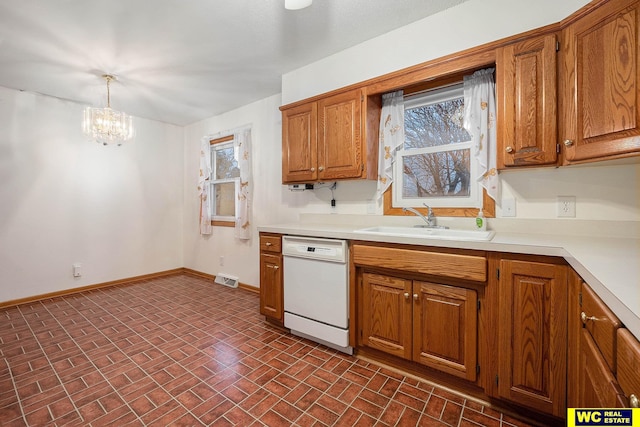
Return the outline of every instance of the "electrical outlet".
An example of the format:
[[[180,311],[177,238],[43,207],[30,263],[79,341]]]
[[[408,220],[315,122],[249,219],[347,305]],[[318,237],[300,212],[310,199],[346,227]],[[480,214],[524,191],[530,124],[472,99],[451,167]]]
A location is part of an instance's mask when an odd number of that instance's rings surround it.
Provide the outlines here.
[[[220,256],[219,259],[219,266],[224,266],[224,256]]]
[[[81,272],[82,265],[79,263],[74,263],[72,266],[73,277],[81,277],[82,271]]]
[[[502,216],[505,217],[515,217],[516,215],[516,200],[513,198],[507,198],[509,199],[504,199],[503,198],[501,207],[502,209]]]
[[[576,214],[576,200],[575,196],[557,196],[557,217],[566,217],[575,218]]]

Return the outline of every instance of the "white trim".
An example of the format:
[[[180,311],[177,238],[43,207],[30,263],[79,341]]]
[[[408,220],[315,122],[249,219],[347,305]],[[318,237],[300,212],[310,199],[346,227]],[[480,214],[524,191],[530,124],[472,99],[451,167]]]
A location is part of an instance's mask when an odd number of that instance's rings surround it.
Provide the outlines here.
[[[238,145],[237,140],[234,136],[234,139],[220,143],[211,145],[211,167],[210,190],[210,198],[211,202],[210,207],[212,220],[221,221],[235,222],[239,206],[238,203],[237,195],[240,183],[240,177],[215,179],[216,171],[216,163],[214,158],[216,151],[224,150],[230,148],[234,148],[234,158],[238,161]],[[215,194],[216,184],[234,183],[234,215],[216,215],[214,211],[216,207]],[[234,135],[236,133],[232,133],[228,135]],[[215,140],[219,138],[211,138]]]
[[[392,206],[397,208],[402,207],[422,207],[424,203],[432,207],[449,207],[453,208],[468,207],[480,207],[482,202],[481,197],[481,185],[473,178],[477,175],[478,164],[472,152],[472,139],[468,141],[441,146],[435,146],[420,148],[413,148],[405,150],[402,146],[398,151],[396,161],[394,162],[392,196]],[[401,196],[404,184],[403,161],[405,156],[410,156],[459,150],[470,150],[470,174],[469,178],[470,196],[427,197],[423,198],[405,198]],[[448,101],[463,97],[463,83],[443,87],[406,97],[404,105],[406,110]]]

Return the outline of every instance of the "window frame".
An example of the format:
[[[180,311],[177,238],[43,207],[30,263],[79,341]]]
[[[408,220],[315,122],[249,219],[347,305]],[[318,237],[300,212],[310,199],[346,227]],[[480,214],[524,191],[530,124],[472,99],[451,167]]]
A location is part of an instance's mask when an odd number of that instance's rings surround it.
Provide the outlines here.
[[[462,66],[452,73],[448,74],[441,74],[437,77],[432,78],[418,82],[409,86],[399,87],[388,86],[384,87],[384,92],[402,89],[406,96],[416,93],[452,84],[458,83],[463,81],[463,76],[473,74],[473,72],[491,65],[491,61],[484,61],[483,55],[479,55],[475,62],[475,66]],[[436,216],[451,217],[466,217],[473,218],[478,215],[479,209],[470,207],[435,207],[431,209]],[[397,216],[408,215],[401,207],[393,207],[393,200],[392,191],[395,184],[393,182],[383,195],[383,215]],[[495,218],[496,214],[495,201],[489,196],[483,187],[481,194],[482,202],[482,211],[485,218]],[[449,70],[455,69],[457,64],[470,59],[468,58],[456,58],[450,66]],[[427,208],[423,207],[414,208],[426,216]],[[495,57],[490,58],[495,60]]]
[[[211,202],[210,206],[211,212],[211,226],[235,227],[236,217],[235,215],[238,211],[237,197],[235,197],[238,191],[240,183],[240,177],[233,178],[215,179],[216,173],[216,163],[214,158],[214,154],[216,150],[224,149],[230,146],[235,149],[236,146],[235,135],[228,135],[228,136],[217,138],[209,141],[210,145],[211,165],[210,188],[210,195],[209,195]],[[214,211],[216,206],[215,199],[215,185],[218,184],[229,183],[234,181],[234,216],[229,216],[215,215]]]
[[[438,146],[406,149],[402,148],[397,152],[393,170],[394,177],[393,182],[401,183],[403,188],[404,183],[403,159],[410,156],[435,153],[444,153],[450,151],[469,150],[469,196],[461,197],[450,196],[440,197],[406,198],[402,196],[403,189],[398,186],[392,188],[393,206],[401,208],[406,207],[416,208],[421,206],[425,203],[432,207],[471,208],[478,208],[482,203],[480,190],[482,186],[472,178],[477,176],[478,164],[472,154],[472,138],[468,141]],[[463,82],[459,81],[427,90],[405,95],[405,110],[412,109],[458,99],[464,96]]]

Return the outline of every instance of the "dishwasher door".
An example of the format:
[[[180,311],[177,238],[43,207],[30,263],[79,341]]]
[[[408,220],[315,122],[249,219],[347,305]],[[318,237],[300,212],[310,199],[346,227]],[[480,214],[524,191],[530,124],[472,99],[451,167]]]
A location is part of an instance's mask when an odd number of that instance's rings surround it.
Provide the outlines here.
[[[299,258],[284,256],[284,311],[319,322],[344,329],[348,328],[348,273],[347,264],[341,264],[313,259]]]
[[[293,236],[283,236],[284,271],[284,311],[317,322],[343,329],[347,329],[349,325],[348,318],[348,257],[346,241],[330,239],[309,238]]]

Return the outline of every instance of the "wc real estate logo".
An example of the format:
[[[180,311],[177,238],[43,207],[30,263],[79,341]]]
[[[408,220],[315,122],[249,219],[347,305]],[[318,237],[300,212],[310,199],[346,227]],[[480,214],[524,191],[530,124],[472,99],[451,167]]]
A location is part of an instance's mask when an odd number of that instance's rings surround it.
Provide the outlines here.
[[[611,426],[615,425],[620,426],[640,427],[640,409],[621,409],[617,408],[609,409],[601,409],[569,408],[567,411],[567,427],[590,426]]]

